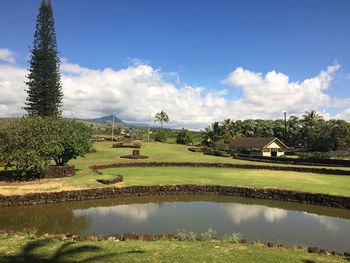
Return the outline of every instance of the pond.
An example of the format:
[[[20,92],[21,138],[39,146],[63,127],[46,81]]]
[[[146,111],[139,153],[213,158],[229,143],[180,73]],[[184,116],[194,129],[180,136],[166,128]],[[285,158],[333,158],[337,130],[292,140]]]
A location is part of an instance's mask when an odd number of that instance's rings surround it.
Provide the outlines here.
[[[131,232],[156,234],[173,233],[180,229],[185,229],[200,234],[211,228],[217,231],[218,238],[227,234],[241,233],[247,241],[256,241],[280,243],[287,245],[314,246],[342,252],[350,250],[350,210],[339,209],[282,202],[230,197],[206,196],[167,196],[165,197],[148,197],[126,198],[87,201],[7,208],[0,208],[0,229],[22,230],[26,228],[35,228],[40,233],[106,234]]]

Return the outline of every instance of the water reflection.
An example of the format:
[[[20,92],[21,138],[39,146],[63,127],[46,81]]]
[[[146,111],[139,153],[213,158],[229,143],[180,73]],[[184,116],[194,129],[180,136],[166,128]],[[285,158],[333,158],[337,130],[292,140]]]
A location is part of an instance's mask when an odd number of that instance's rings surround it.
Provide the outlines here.
[[[101,217],[105,217],[105,218],[117,216],[122,217],[135,222],[141,222],[145,221],[149,218],[151,214],[155,213],[159,207],[160,204],[148,203],[146,204],[137,204],[121,205],[110,207],[97,207],[86,209],[78,209],[73,211],[75,216],[79,217],[84,216],[97,215]]]
[[[256,206],[237,204],[223,204],[222,207],[223,209],[237,226],[242,222],[245,222],[251,220],[255,220],[260,218],[264,218],[268,222],[272,223],[272,222],[281,220],[287,216],[287,211],[282,209],[277,208],[273,208],[256,205]]]
[[[331,217],[323,216],[314,214],[306,213],[308,212],[303,212],[303,214],[307,217],[314,219],[312,220],[318,222],[319,224],[325,227],[325,229],[329,231],[329,232],[336,233],[338,232],[339,228],[333,221]]]
[[[40,233],[60,233],[65,232],[81,234],[104,234],[134,232],[139,233],[174,233],[178,229],[185,229],[198,233],[204,232],[209,228],[216,229],[219,237],[228,234],[241,232],[247,240],[255,240],[277,242],[293,245],[317,246],[331,250],[348,251],[350,242],[350,210],[338,209],[289,203],[229,197],[207,196],[168,196],[164,197],[145,197],[112,199],[41,205],[26,207],[0,208],[0,229],[24,230],[23,228],[37,228]]]

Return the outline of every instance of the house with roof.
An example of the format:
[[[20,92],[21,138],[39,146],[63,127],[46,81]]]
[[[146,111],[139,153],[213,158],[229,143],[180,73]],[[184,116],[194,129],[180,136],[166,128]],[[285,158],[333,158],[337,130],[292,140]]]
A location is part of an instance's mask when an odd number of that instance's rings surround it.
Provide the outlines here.
[[[241,153],[248,153],[251,155],[261,156],[276,157],[284,155],[284,153],[288,148],[282,141],[277,138],[269,137],[243,137],[241,138],[237,138],[231,143],[230,148],[236,152]]]

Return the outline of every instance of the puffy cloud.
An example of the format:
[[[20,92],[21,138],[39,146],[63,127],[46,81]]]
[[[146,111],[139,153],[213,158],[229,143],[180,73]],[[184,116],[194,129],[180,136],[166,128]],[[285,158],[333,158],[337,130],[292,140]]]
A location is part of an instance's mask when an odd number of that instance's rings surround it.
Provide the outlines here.
[[[218,118],[222,118],[222,112],[227,105],[227,100],[222,97],[220,93],[214,92],[208,92],[204,87],[193,87],[186,85],[175,86],[175,84],[165,80],[167,76],[159,70],[155,69],[149,65],[139,64],[120,70],[115,70],[108,68],[101,70],[93,70],[70,64],[64,63],[61,68],[63,73],[62,80],[65,95],[64,100],[64,111],[67,116],[73,116],[88,117],[114,113],[124,120],[137,121],[147,121],[151,112],[152,117],[157,112],[163,109],[169,114],[173,125],[197,125],[204,126]]]
[[[285,109],[291,114],[301,114],[306,110],[314,109],[328,115],[324,110],[329,107],[344,107],[349,104],[349,99],[339,100],[324,93],[330,85],[335,71],[339,69],[339,65],[332,65],[318,75],[300,82],[291,82],[285,74],[273,71],[269,72],[265,75],[247,70],[240,67],[231,72],[223,82],[238,89],[242,90],[242,98],[227,99],[227,89],[217,90],[210,90],[204,87],[187,85],[181,82],[179,76],[175,73],[164,72],[140,61],[126,68],[118,70],[109,68],[101,69],[90,69],[77,64],[69,63],[66,59],[62,59],[61,71],[64,96],[63,105],[63,114],[68,117],[92,118],[114,113],[123,120],[135,122],[147,122],[151,113],[152,117],[161,110],[165,110],[170,116],[170,125],[174,127],[186,127],[196,129],[202,128],[215,121],[223,120],[225,118],[239,119],[252,118],[275,118],[280,116]],[[22,108],[25,103],[26,94],[25,77],[27,70],[17,65],[8,63],[0,65],[0,117],[16,116],[24,113]],[[343,115],[350,120],[350,112],[345,111]]]
[[[243,107],[251,106],[251,111],[260,111],[267,115],[273,115],[276,113],[280,114],[282,111],[286,110],[291,113],[299,114],[307,110],[331,107],[338,107],[349,103],[349,99],[345,100],[336,99],[323,92],[328,89],[333,78],[333,74],[341,67],[337,64],[327,67],[327,71],[321,71],[319,75],[305,80],[301,82],[291,82],[288,76],[282,73],[274,71],[268,72],[265,76],[261,73],[256,73],[240,67],[230,73],[223,83],[227,84],[242,90],[243,96],[241,103]]]
[[[336,115],[336,118],[343,119],[349,121],[350,121],[350,108],[348,108],[346,109],[340,113]]]
[[[23,114],[25,112],[22,108],[24,105],[26,94],[24,90],[26,89],[25,80],[25,76],[28,72],[24,69],[16,66],[10,65],[0,65],[0,117],[18,116]]]
[[[16,62],[14,53],[8,49],[4,48],[5,49],[1,48],[0,49],[0,62],[1,60],[7,62],[14,63]]]

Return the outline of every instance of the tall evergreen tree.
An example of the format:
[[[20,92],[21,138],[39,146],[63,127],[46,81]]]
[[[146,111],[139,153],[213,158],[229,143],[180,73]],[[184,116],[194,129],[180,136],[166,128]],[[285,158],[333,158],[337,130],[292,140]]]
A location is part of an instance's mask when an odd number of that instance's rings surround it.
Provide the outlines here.
[[[29,79],[26,83],[28,87],[27,91],[28,95],[25,109],[27,110],[30,115],[47,116],[57,116],[61,115],[60,107],[62,104],[62,99],[63,95],[60,80],[59,66],[60,62],[58,55],[56,37],[52,7],[50,0],[43,0],[41,4],[37,18],[33,44],[31,52],[29,73],[27,77]]]

